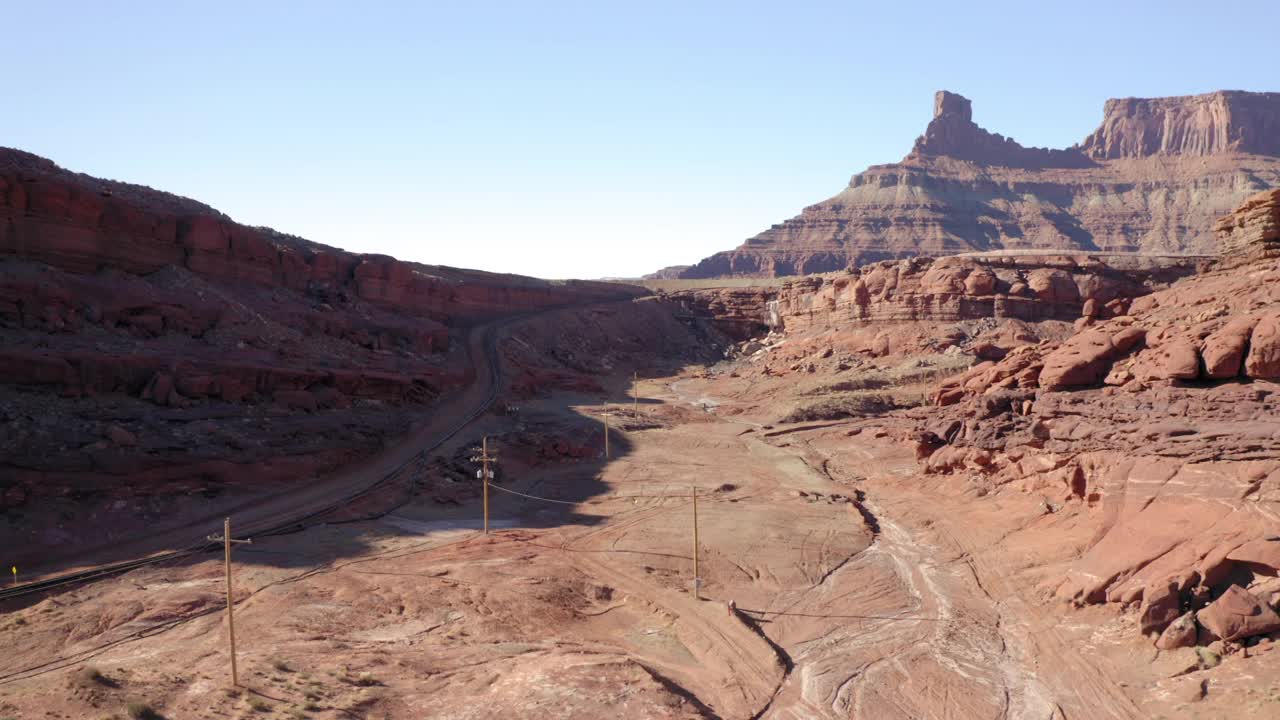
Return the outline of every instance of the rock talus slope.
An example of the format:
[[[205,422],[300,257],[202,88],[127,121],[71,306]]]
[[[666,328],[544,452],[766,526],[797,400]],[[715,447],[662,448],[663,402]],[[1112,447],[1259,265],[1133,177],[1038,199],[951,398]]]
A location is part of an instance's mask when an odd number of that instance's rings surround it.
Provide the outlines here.
[[[1280,94],[1225,91],[1186,97],[1111,100],[1106,103],[1102,125],[1079,145],[1064,149],[1029,148],[975,125],[968,99],[943,90],[936,95],[933,119],[906,158],[899,163],[875,166],[853,177],[845,190],[748,240],[737,249],[712,255],[680,273],[685,278],[800,275],[833,271],[886,259],[980,251],[1049,250],[1211,254],[1216,250],[1212,223],[1249,196],[1280,183]]]

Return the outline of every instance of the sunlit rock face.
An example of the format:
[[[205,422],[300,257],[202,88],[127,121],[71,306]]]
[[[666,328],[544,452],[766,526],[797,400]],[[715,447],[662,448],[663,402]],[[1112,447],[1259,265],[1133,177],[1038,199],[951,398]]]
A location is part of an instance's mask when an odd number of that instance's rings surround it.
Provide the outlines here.
[[[1066,149],[1029,148],[974,124],[970,100],[944,90],[935,97],[933,118],[908,155],[900,163],[874,166],[854,176],[842,192],[747,240],[737,249],[712,255],[682,272],[682,277],[781,276],[828,272],[887,259],[981,251],[1048,250],[1210,254],[1216,252],[1212,224],[1251,195],[1280,184],[1280,93],[1221,92],[1174,98],[1109,100],[1102,124],[1080,144]]]

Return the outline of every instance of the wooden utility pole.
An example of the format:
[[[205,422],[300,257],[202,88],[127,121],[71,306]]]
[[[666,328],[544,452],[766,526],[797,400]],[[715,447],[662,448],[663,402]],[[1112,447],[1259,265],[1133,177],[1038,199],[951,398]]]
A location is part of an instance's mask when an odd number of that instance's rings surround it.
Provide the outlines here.
[[[604,426],[604,450],[606,459],[610,459],[609,436],[609,413],[606,409],[602,414],[602,418]]]
[[[231,543],[246,544],[252,544],[251,539],[235,539],[231,538],[230,517],[224,519],[224,532],[222,536],[210,535],[207,539],[214,542],[219,541],[224,541],[224,564],[226,585],[227,607],[228,635],[229,642],[232,686],[238,686],[238,674],[236,654],[236,645],[234,629],[233,609],[234,605],[231,566]]]
[[[490,460],[487,449],[487,435],[482,438],[482,463],[483,485],[483,508],[484,518],[483,522],[485,535],[489,533],[489,469],[489,464]]]
[[[481,468],[478,473],[482,480],[483,486],[483,522],[484,534],[489,534],[489,482],[493,475],[489,463],[497,461],[496,457],[490,455],[487,448],[487,435],[483,437],[480,455],[471,457],[471,461],[481,463]]]
[[[693,593],[696,600],[700,600],[699,554],[698,525],[697,502],[697,486],[692,486],[693,528]]]
[[[633,371],[633,412],[638,418],[638,371]]]

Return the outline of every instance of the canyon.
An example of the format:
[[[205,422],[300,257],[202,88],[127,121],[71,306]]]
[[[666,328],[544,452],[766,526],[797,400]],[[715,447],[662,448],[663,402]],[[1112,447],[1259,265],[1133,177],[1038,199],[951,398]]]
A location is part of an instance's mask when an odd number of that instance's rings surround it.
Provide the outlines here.
[[[933,118],[908,155],[899,163],[874,166],[854,176],[846,189],[751,238],[734,250],[717,253],[675,273],[684,278],[793,276],[837,271],[887,259],[1001,251],[1060,251],[1208,255],[1216,253],[1212,224],[1252,195],[1280,183],[1280,94],[1224,91],[1185,97],[1107,100],[1101,125],[1080,143],[1067,149],[1028,148],[974,124],[970,100],[943,90],[935,98]]]
[[[497,318],[570,304],[624,300],[644,291],[610,283],[558,282],[402,262],[386,256],[352,254],[263,228],[246,227],[197,202],[140,186],[91,178],[20,150],[0,149],[0,405],[3,538],[23,564],[92,535],[100,544],[117,541],[111,529],[116,519],[163,518],[177,504],[207,503],[230,488],[250,489],[313,478],[368,456],[436,412],[444,401],[476,379],[476,360],[463,351],[469,329]],[[32,513],[57,520],[13,522],[15,514]]]
[[[134,185],[88,178],[21,151],[0,151],[0,538],[24,576],[0,598],[0,631],[17,651],[0,660],[0,715],[172,717],[649,717],[1272,718],[1280,707],[1280,394],[1280,189],[1251,192],[1270,162],[1270,97],[1226,93],[1172,101],[1112,101],[1103,128],[1070,151],[1028,149],[971,125],[967,100],[941,93],[935,120],[908,162],[936,168],[999,158],[1005,173],[1111,173],[1118,167],[1235,167],[1205,186],[1203,218],[1176,221],[1197,239],[1049,244],[997,252],[953,241],[865,257],[804,277],[756,283],[656,279],[645,283],[555,282],[356,255],[264,228],[248,228],[197,202]],[[235,546],[235,618],[241,637],[239,685],[228,683],[222,547],[204,540],[229,514],[252,544]],[[495,454],[493,479],[481,481],[476,455]]]

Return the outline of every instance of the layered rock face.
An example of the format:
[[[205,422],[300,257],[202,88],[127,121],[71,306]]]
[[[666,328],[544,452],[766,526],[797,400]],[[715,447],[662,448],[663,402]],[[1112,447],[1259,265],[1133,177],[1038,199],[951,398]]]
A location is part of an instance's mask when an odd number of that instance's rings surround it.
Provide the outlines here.
[[[369,453],[435,408],[438,397],[469,382],[476,372],[462,352],[448,352],[462,330],[483,320],[553,307],[635,297],[642,289],[607,283],[560,282],[412,264],[384,256],[352,254],[266,229],[245,227],[197,202],[138,186],[97,179],[63,170],[47,160],[15,150],[0,150],[0,480],[0,508],[25,506],[37,497],[81,493],[217,492],[222,485],[305,478]]]
[[[1280,542],[1276,509],[1280,503],[1280,264],[1272,253],[1276,192],[1254,196],[1217,225],[1225,256],[1215,269],[1134,300],[1122,314],[1108,319],[1085,319],[1070,338],[1008,348],[1005,357],[981,363],[937,387],[930,412],[918,414],[921,454],[931,472],[964,476],[979,484],[1043,494],[1049,512],[1066,509],[1089,537],[1079,536],[1078,559],[1044,572],[1043,589],[1068,602],[1137,605],[1139,630],[1156,637],[1164,650],[1214,638],[1236,643],[1280,627],[1269,606],[1280,600]]]
[[[1045,250],[1214,254],[1213,222],[1253,194],[1280,182],[1280,93],[1221,92],[1189,97],[1108,101],[1102,126],[1079,145],[1063,150],[1028,148],[974,124],[968,99],[943,90],[935,99],[934,118],[903,162],[873,167],[853,177],[845,190],[750,239],[735,250],[709,256],[682,273],[682,277],[781,276],[828,272],[887,259],[981,251]]]
[[[943,156],[975,163],[1016,168],[1042,169],[1056,167],[1077,168],[1091,166],[1091,162],[1075,149],[1061,150],[1023,147],[1014,140],[985,130],[973,122],[971,101],[961,95],[941,90],[935,95],[934,116],[923,135],[918,138],[909,157]]]
[[[1086,255],[916,258],[876,263],[846,272],[797,279],[777,287],[731,288],[681,291],[673,294],[692,312],[711,317],[730,335],[741,339],[768,329],[802,333],[872,324],[976,320],[1067,321],[1123,315],[1132,300],[1196,273],[1207,262],[1190,258],[1100,257]]]
[[[1215,225],[1224,267],[1251,263],[1260,260],[1280,257],[1280,189],[1260,193],[1252,197],[1233,213],[1223,218]]]
[[[328,293],[343,295],[400,313],[458,326],[518,308],[536,309],[594,297],[615,298],[627,293],[619,285],[575,281],[552,283],[531,278],[408,263],[387,256],[350,253],[263,228],[246,227],[197,202],[140,186],[98,179],[64,170],[50,161],[18,150],[0,148],[0,256],[7,255],[82,274],[110,268],[134,275],[145,275],[169,266],[181,267],[212,281],[242,283],[321,295]]]
[[[1280,156],[1280,93],[1255,93],[1235,91],[1220,91],[1203,95],[1147,99],[1130,98],[1109,100],[1105,103],[1103,124],[1079,146],[1081,153],[1093,159],[1115,159],[1161,155],[1207,156],[1224,153],[1238,153]]]

